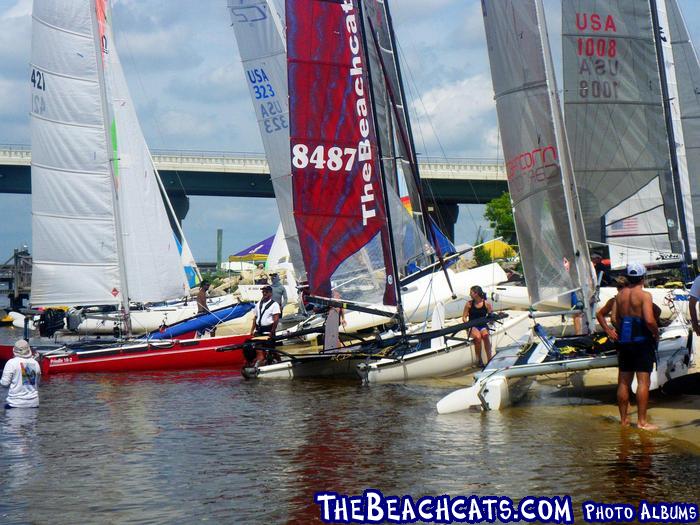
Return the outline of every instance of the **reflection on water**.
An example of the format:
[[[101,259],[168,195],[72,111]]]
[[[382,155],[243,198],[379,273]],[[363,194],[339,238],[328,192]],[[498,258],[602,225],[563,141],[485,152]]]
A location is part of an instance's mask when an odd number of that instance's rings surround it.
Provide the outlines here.
[[[438,417],[433,407],[446,390],[441,384],[393,385],[365,388],[352,383],[312,382],[250,382],[228,372],[186,372],[135,376],[106,376],[52,377],[41,386],[42,405],[38,410],[0,412],[0,522],[54,522],[58,512],[63,523],[116,522],[160,523],[208,520],[231,523],[312,523],[320,520],[312,495],[322,489],[357,495],[370,486],[388,494],[469,494],[510,496],[570,494],[577,507],[586,499],[615,502],[686,500],[697,502],[697,487],[700,482],[700,458],[683,451],[667,437],[620,429],[616,421],[598,415],[572,397],[541,403],[536,401],[501,412],[467,412]]]
[[[320,489],[355,494],[370,486],[389,494],[505,494],[517,499],[528,494],[572,494],[576,503],[588,498],[610,501],[693,499],[698,480],[698,459],[674,448],[669,440],[620,428],[604,418],[586,418],[580,407],[525,407],[485,414],[468,413],[437,417],[432,406],[443,390],[429,387],[391,386],[369,389],[347,384],[245,382],[226,374],[181,374],[134,379],[109,377],[54,378],[44,386],[42,407],[32,421],[16,423],[4,415],[2,468],[13,473],[2,482],[0,494],[11,516],[46,522],[58,506],[67,520],[83,521],[90,515],[145,522],[190,520],[202,515],[241,522],[313,522],[319,516],[312,495]],[[29,503],[24,486],[41,497]]]

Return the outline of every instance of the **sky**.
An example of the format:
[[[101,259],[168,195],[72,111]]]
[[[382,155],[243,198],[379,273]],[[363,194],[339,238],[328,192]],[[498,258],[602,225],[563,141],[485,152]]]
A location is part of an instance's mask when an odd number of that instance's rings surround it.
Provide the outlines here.
[[[225,0],[113,0],[113,25],[117,47],[146,140],[152,149],[241,152],[263,152]],[[411,108],[412,124],[418,152],[423,156],[500,158],[496,118],[482,18],[479,0],[396,0],[390,3],[401,56],[405,87]],[[182,226],[197,261],[214,261],[216,257],[216,229],[223,229],[223,252],[225,257],[275,233],[279,219],[274,199],[218,197],[190,197],[190,210]],[[0,0],[0,144],[29,144],[29,72],[32,0]],[[31,196],[0,194],[0,208],[4,219],[0,223],[0,262],[11,255],[13,248],[31,244]],[[474,242],[478,228],[484,228],[483,206],[460,206],[460,217],[455,229],[457,243]],[[554,59],[560,61],[560,0],[544,0]],[[700,0],[680,0],[693,39],[700,43]]]

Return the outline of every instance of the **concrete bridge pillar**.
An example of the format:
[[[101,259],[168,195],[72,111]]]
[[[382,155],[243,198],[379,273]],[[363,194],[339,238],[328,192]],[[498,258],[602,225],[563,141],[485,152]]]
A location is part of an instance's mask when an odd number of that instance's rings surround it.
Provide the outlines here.
[[[433,201],[428,203],[428,211],[430,215],[444,234],[453,242],[455,237],[454,229],[459,213],[459,208],[458,204]]]
[[[174,210],[179,223],[182,224],[182,222],[185,218],[189,210],[190,205],[188,196],[182,192],[176,193],[168,193],[168,197]]]

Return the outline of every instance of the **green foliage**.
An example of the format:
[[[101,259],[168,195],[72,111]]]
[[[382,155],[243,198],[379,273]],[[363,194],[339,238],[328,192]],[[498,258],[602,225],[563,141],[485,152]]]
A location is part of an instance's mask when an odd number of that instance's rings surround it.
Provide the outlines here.
[[[517,244],[514,221],[510,196],[509,192],[504,192],[501,196],[488,202],[485,207],[484,218],[490,222],[490,227],[494,229],[495,237],[502,237],[504,241],[509,244]]]
[[[478,246],[474,251],[474,259],[479,267],[480,266],[491,263],[492,259],[489,251],[482,246]],[[477,245],[484,243],[483,239],[480,235],[476,240]]]

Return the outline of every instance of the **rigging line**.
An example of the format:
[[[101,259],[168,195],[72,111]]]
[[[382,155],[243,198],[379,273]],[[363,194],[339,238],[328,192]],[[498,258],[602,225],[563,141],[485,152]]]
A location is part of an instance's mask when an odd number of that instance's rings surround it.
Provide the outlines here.
[[[405,129],[401,124],[399,119],[400,115],[396,106],[396,96],[388,80],[387,72],[375,30],[373,25],[371,19],[367,19],[371,32],[374,44],[377,49],[378,60],[382,70],[385,83],[385,87],[389,95],[395,120],[397,120],[397,134],[410,158],[408,160],[411,167],[411,179],[417,186],[418,200],[422,212],[427,213],[425,209],[427,205],[424,198],[420,182],[419,171],[415,154],[415,149],[410,137],[410,120],[406,114]],[[456,295],[447,271],[436,234],[430,222],[430,215],[421,217],[427,234],[433,243],[435,250],[435,254],[440,262],[451,293],[456,299]],[[401,78],[399,73],[398,79],[400,83]]]
[[[443,158],[447,160],[447,155],[438,135],[426,106],[419,90],[409,62],[406,58],[402,45],[397,41],[397,50],[404,65],[404,70],[408,72],[409,85],[414,93],[414,101],[416,97],[423,111],[423,113],[432,131],[441,152]],[[415,118],[418,124],[424,151],[428,150],[421,124],[421,118]],[[471,180],[467,180],[471,192],[474,196],[477,204],[482,204]],[[473,225],[477,223],[469,206],[465,206],[469,218]],[[435,194],[428,185],[428,192],[435,203]],[[436,209],[435,213],[440,219],[444,219]],[[412,104],[406,103],[408,109]]]
[[[144,96],[146,95],[146,91],[143,85],[142,78],[138,68],[137,69],[135,59],[128,43],[128,39],[125,38],[120,41],[122,42],[121,46],[127,53],[132,65],[139,88]],[[159,118],[154,113],[151,118],[155,124],[155,128],[159,139],[162,141],[164,136]],[[183,195],[187,195],[185,188],[180,176],[180,172],[177,170],[172,170],[175,174],[178,184]],[[147,145],[150,153],[151,148]],[[159,178],[160,174],[156,169]],[[134,110],[136,107],[134,104]]]

